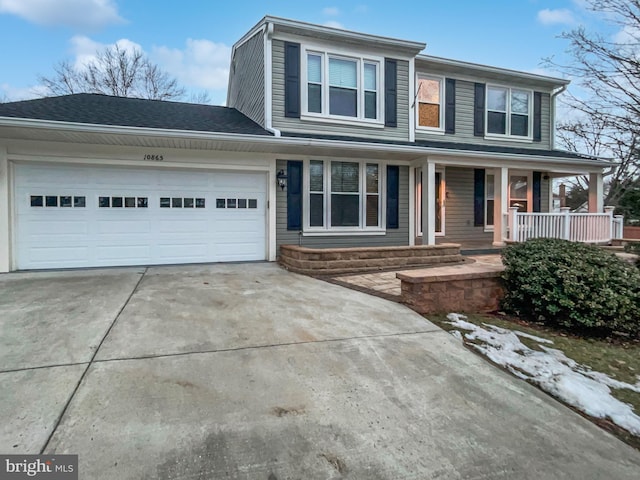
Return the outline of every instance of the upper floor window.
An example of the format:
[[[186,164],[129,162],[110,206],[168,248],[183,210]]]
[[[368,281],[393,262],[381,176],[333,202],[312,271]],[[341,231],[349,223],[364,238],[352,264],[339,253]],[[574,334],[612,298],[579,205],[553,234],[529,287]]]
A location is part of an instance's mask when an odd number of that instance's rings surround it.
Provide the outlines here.
[[[378,122],[381,117],[380,86],[380,60],[350,57],[321,52],[314,52],[308,51],[306,55],[306,88],[304,88],[303,103],[306,107],[306,114]]]
[[[530,91],[503,87],[489,86],[487,89],[487,135],[501,135],[519,137],[531,137],[531,127],[532,95]]]
[[[417,123],[419,127],[436,130],[443,130],[443,79],[436,77],[419,76],[417,84],[417,114],[418,118]]]

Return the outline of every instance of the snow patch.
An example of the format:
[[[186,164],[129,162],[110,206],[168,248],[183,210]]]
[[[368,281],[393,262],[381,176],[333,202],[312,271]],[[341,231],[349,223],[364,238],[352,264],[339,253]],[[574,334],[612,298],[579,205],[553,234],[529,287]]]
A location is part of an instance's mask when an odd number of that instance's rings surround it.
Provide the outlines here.
[[[467,331],[464,335],[464,339],[481,342],[479,344],[471,343],[470,345],[495,363],[501,365],[518,377],[529,381],[539,386],[547,392],[591,416],[598,418],[608,418],[617,425],[636,435],[640,435],[640,417],[634,413],[631,405],[621,402],[611,395],[611,388],[632,390],[640,393],[640,378],[634,385],[616,380],[603,373],[593,371],[569,358],[559,350],[540,345],[541,351],[530,349],[520,341],[519,337],[527,338],[543,344],[553,344],[552,341],[524,333],[497,327],[486,323],[482,327],[466,321],[466,316],[453,313],[446,316],[452,326]],[[458,331],[450,332],[458,338],[462,338],[462,333]]]

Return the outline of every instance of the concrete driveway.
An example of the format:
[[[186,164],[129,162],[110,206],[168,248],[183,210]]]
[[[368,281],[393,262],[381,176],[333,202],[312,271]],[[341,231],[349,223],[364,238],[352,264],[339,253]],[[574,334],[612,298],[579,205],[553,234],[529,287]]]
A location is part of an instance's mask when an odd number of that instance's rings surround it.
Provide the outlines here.
[[[0,278],[0,453],[79,453],[81,479],[201,479],[246,478],[267,480],[349,478],[358,479],[478,479],[639,478],[640,454],[524,382],[514,379],[462,347],[454,338],[401,305],[281,270],[277,265],[260,263],[8,274]]]

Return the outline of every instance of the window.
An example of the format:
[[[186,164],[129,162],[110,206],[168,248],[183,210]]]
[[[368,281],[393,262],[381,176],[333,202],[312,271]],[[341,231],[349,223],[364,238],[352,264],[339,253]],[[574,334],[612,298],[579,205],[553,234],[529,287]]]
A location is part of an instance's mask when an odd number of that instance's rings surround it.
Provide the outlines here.
[[[193,208],[205,208],[205,199],[201,198],[185,197],[187,198],[179,197],[160,197],[160,208],[186,209]],[[147,206],[145,198],[145,203],[145,208]]]
[[[493,227],[494,223],[494,194],[495,178],[494,174],[487,173],[485,179],[485,227]]]
[[[518,207],[518,211],[523,212],[529,211],[528,208],[528,175],[510,175],[509,192],[509,207]]]
[[[100,196],[98,199],[98,204],[99,208],[148,208],[148,197],[118,197]],[[77,199],[81,199],[84,207],[84,197],[74,197],[74,204]]]
[[[309,51],[306,55],[306,107],[306,113],[311,115],[371,121],[379,121],[381,109],[380,100],[380,60],[374,60],[333,55],[325,52],[313,52]]]
[[[380,166],[376,163],[344,161],[330,161],[310,160],[307,171],[309,188],[306,203],[308,214],[306,218],[306,225],[310,230],[321,229],[364,229],[379,228],[381,224],[381,190]]]
[[[221,209],[246,209],[248,208],[253,209],[257,208],[257,199],[236,198],[216,198],[216,208]]]
[[[442,104],[443,100],[443,82],[442,78],[432,77],[426,77],[419,76],[417,84],[417,105],[418,127],[437,130],[443,130],[443,108]]]
[[[531,105],[532,95],[530,91],[491,86],[487,88],[487,134],[494,135],[500,135],[516,137],[531,137],[530,129]]]
[[[78,208],[84,208],[86,205],[86,196],[78,196],[64,195],[60,196],[48,195],[45,196],[41,195],[29,195],[30,207],[40,207],[47,206],[45,207]]]

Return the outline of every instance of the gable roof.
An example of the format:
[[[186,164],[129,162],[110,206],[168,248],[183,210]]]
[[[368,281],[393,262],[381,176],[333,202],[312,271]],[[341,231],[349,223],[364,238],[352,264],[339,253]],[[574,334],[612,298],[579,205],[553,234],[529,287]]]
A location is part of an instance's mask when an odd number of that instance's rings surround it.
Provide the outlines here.
[[[151,128],[156,129],[210,132],[257,135],[271,135],[269,132],[234,108],[176,102],[110,96],[99,94],[80,93],[76,94],[0,104],[0,117],[22,118],[84,124]]]

